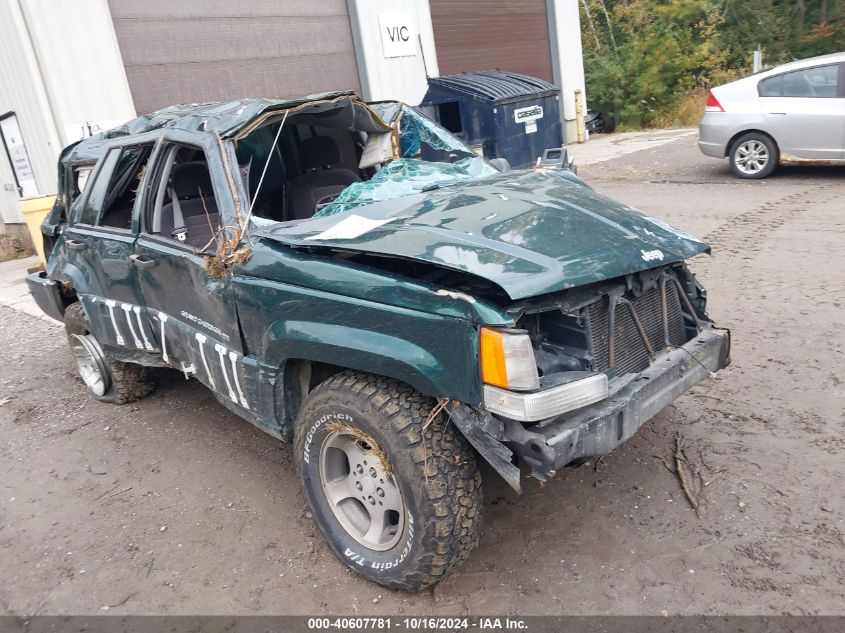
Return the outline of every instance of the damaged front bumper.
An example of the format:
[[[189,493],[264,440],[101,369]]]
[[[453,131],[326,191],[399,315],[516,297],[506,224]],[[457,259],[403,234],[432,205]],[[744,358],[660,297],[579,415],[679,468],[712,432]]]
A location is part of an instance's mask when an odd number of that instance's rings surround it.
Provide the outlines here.
[[[545,482],[560,468],[580,458],[606,455],[637,432],[643,424],[693,386],[730,363],[730,334],[728,330],[708,327],[682,347],[671,348],[658,354],[648,368],[639,373],[611,381],[607,399],[575,411],[528,425],[461,404],[451,403],[448,408],[453,421],[476,449],[506,480],[516,491],[520,491],[519,470],[513,463],[513,455],[530,469],[532,476]]]

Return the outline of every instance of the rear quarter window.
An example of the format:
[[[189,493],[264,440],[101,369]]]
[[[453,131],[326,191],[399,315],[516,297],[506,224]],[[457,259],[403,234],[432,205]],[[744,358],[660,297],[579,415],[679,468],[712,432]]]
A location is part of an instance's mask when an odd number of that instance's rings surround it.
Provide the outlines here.
[[[758,92],[761,97],[823,98],[836,98],[839,90],[839,64],[832,64],[784,73],[761,80],[758,85]]]

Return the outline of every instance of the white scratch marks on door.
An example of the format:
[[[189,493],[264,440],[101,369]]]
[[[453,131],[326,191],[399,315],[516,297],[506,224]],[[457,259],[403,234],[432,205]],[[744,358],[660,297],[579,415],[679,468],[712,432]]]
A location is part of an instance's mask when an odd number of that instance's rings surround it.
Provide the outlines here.
[[[246,400],[239,382],[237,366],[237,353],[230,350],[229,354],[234,380],[241,404],[244,408],[249,409],[249,406]]]
[[[141,318],[141,306],[134,306],[133,310],[136,316],[137,321],[140,332],[143,339],[144,348],[148,351],[152,351],[153,347],[148,338]]]
[[[125,343],[124,339],[117,325],[114,313],[114,309],[116,305],[116,302],[112,300],[108,300],[105,302],[108,308],[111,322],[116,336],[116,341],[118,345],[124,345]]]
[[[125,316],[128,327],[136,348],[140,349],[144,349],[140,339],[135,331],[132,321],[132,317],[133,305],[124,302],[121,306],[122,310],[125,312]]]
[[[195,336],[198,343],[202,363],[212,389],[216,390],[216,384],[213,376],[210,370],[204,350],[204,346],[207,339],[206,335],[196,332]]]
[[[226,348],[219,344],[215,344],[215,350],[217,351],[221,368],[230,399],[235,403],[239,403],[237,397],[233,389],[227,373],[225,360]]]
[[[166,363],[170,363],[169,362],[167,351],[165,331],[165,324],[168,318],[166,314],[162,312],[158,312],[158,317],[160,322],[161,328],[161,337],[162,355],[163,359]]]

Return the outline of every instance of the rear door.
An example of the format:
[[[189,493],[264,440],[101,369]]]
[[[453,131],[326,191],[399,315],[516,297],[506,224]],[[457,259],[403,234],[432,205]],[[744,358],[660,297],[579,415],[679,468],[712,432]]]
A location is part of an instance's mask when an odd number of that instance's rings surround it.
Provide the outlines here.
[[[845,82],[843,78],[843,64],[828,64],[774,75],[760,81],[758,85],[760,100],[767,121],[779,146],[782,160],[793,158],[809,160],[845,160]]]
[[[130,260],[138,232],[139,192],[144,185],[145,168],[154,148],[153,142],[111,148],[96,166],[93,183],[89,183],[74,209],[71,223],[64,229],[64,243],[68,268],[74,269],[77,291],[91,322],[92,331],[100,342],[107,345],[150,351],[154,349],[149,330],[144,327],[141,312],[142,299],[138,284],[138,275]]]

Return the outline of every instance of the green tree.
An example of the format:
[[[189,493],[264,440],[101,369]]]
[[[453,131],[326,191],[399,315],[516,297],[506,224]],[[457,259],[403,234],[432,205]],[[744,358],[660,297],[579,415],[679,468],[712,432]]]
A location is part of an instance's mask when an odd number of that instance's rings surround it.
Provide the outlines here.
[[[764,64],[773,65],[794,59],[845,50],[845,0],[579,0],[581,6],[587,92],[591,106],[609,114],[629,128],[671,122],[675,112],[692,102],[699,109],[696,100],[711,85],[725,82],[751,72],[752,53],[759,46],[764,54]]]
[[[587,93],[591,102],[629,126],[636,127],[652,124],[697,85],[707,82],[710,74],[726,67],[727,55],[718,44],[718,26],[721,22],[720,3],[715,0],[629,0],[612,3],[601,0],[583,0],[582,11],[606,16],[605,22],[593,19],[593,31],[585,40],[594,44],[585,51],[585,62],[587,69]]]

